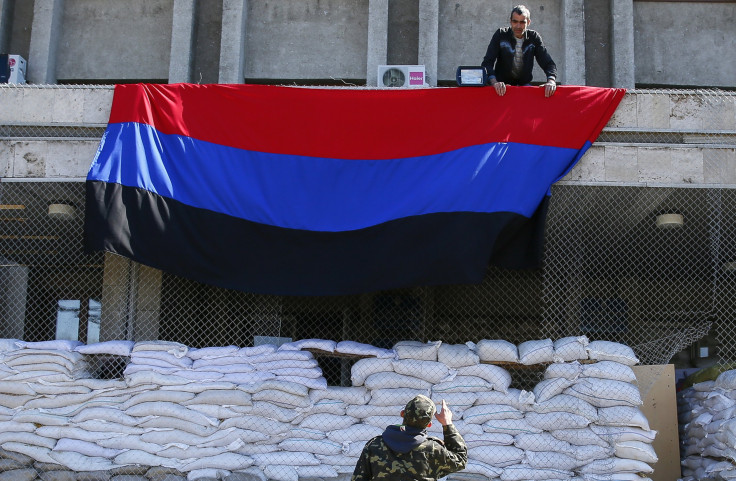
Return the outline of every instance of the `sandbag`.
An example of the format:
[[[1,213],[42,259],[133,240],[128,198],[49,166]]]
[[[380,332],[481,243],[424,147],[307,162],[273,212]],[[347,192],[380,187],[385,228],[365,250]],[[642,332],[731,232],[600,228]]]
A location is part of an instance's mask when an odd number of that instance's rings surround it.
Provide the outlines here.
[[[480,361],[489,362],[504,362],[515,363],[519,361],[518,350],[516,345],[508,341],[502,340],[487,340],[486,339],[479,341],[476,345],[476,353],[478,354]]]
[[[380,372],[389,372],[393,371],[393,364],[391,359],[378,359],[368,358],[357,361],[351,368],[351,379],[353,386],[362,386],[366,378],[372,374]]]
[[[426,381],[433,384],[439,383],[450,379],[451,372],[447,365],[438,361],[428,361],[411,359],[393,360],[392,365],[393,369],[396,373],[415,377]]]
[[[598,340],[589,343],[587,347],[588,357],[593,360],[598,360],[602,361],[606,360],[615,361],[630,366],[637,364],[639,361],[634,352],[630,347],[620,343],[615,342]]]
[[[437,360],[451,368],[457,368],[476,365],[479,363],[479,356],[474,352],[466,344],[453,344],[441,343],[437,352]]]
[[[545,339],[543,340],[532,340],[523,342],[518,345],[519,358],[519,362],[525,365],[529,365],[554,362],[554,347],[551,339]]]

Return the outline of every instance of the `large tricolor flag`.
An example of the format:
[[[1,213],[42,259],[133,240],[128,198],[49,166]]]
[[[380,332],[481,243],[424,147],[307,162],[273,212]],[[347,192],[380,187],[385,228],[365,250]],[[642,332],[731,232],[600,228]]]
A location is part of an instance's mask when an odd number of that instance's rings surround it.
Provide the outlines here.
[[[533,267],[540,263],[544,218],[551,185],[569,171],[597,137],[624,95],[624,90],[561,86],[552,98],[545,98],[540,87],[510,87],[503,98],[489,88],[368,89],[283,87],[251,85],[116,85],[110,120],[87,178],[85,233],[88,250],[103,250],[120,254],[141,263],[208,284],[252,292],[291,295],[340,295],[409,286],[481,282],[490,262],[507,267]]]

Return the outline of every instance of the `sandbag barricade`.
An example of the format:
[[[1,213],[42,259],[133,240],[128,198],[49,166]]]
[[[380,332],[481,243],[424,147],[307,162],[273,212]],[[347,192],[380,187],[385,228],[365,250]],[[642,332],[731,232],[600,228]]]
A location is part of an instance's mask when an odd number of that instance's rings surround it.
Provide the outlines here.
[[[427,394],[438,404],[444,399],[453,409],[455,424],[468,445],[468,468],[447,478],[459,480],[501,479],[505,481],[553,479],[645,479],[657,457],[651,445],[655,435],[639,408],[642,403],[631,366],[637,362],[632,349],[620,344],[573,337],[556,340],[528,341],[517,346],[506,341],[490,340],[456,345],[436,342],[401,341],[391,351],[351,341],[302,340],[280,346],[190,348],[178,343],[162,341],[111,341],[90,345],[67,341],[35,343],[0,339],[0,471],[21,479],[31,473],[55,471],[106,479],[116,474],[171,479],[208,479],[296,481],[300,479],[348,479],[366,442],[390,424],[400,424],[403,405],[416,394]],[[350,369],[352,386],[328,386],[313,352],[361,357]],[[543,380],[530,390],[514,389],[507,365],[546,365]],[[117,356],[126,360],[122,378],[96,379],[90,369],[92,356]],[[428,433],[441,438],[441,425],[433,423]]]

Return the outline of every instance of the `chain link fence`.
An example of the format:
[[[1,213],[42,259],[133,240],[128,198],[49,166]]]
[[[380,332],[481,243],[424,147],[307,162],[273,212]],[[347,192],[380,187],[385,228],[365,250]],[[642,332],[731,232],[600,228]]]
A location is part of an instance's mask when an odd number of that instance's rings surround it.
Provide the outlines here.
[[[553,187],[541,270],[513,271],[490,267],[482,284],[423,287],[337,297],[292,297],[260,295],[209,286],[152,269],[111,254],[83,252],[84,182],[2,178],[0,182],[0,339],[0,423],[1,471],[15,473],[13,479],[109,479],[124,475],[156,480],[199,479],[297,480],[346,478],[352,473],[365,442],[399,419],[403,404],[417,392],[448,401],[469,448],[469,466],[454,479],[568,479],[575,475],[620,472],[645,473],[656,459],[650,451],[653,434],[638,408],[641,401],[629,365],[634,362],[692,368],[736,359],[736,187],[704,185],[643,186],[560,183]],[[723,111],[733,114],[735,96],[711,91],[682,94],[687,103],[719,115],[699,115],[700,124],[691,126],[687,109],[676,128],[607,128],[598,143],[701,149],[705,162],[729,168],[736,133],[717,121]],[[17,125],[0,124],[0,139],[100,139],[103,125]],[[616,447],[625,426],[636,449]],[[442,437],[442,426],[432,426],[429,434]],[[652,91],[653,99],[673,93]]]

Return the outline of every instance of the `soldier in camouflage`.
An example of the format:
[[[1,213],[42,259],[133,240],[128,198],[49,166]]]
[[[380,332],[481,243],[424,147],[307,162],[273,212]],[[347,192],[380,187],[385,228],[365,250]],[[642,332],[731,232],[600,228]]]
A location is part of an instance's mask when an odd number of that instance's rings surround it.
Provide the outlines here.
[[[425,396],[419,394],[407,404],[400,414],[403,418],[403,424],[388,426],[382,435],[375,437],[366,443],[350,481],[368,481],[372,480],[399,481],[415,480],[420,481],[434,480],[465,468],[467,461],[467,448],[463,438],[452,423],[452,413],[443,399],[440,412],[435,414],[435,403]],[[433,414],[442,425],[444,441],[427,435],[426,430],[431,424]]]

